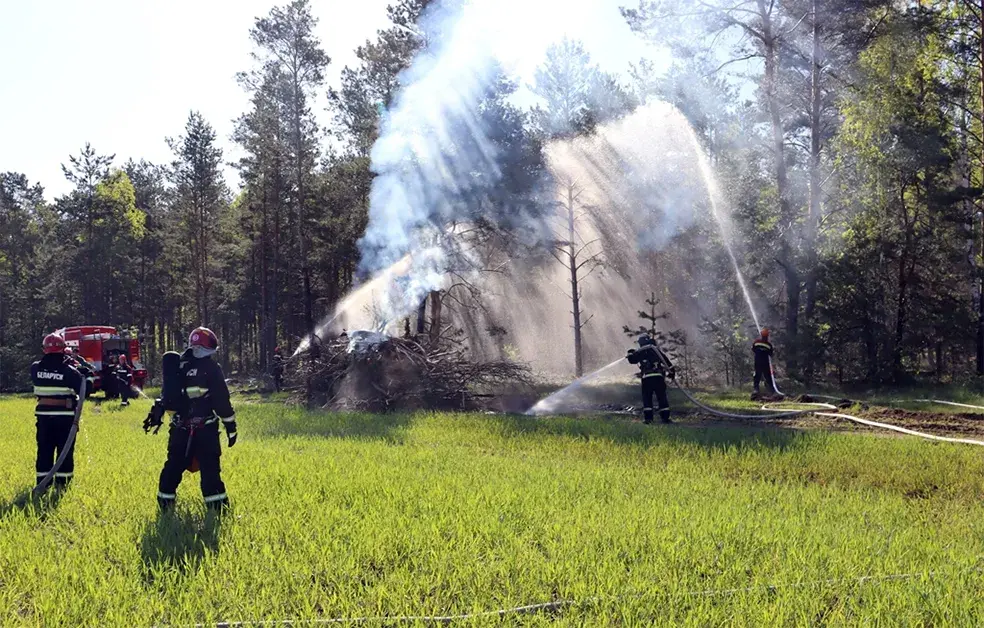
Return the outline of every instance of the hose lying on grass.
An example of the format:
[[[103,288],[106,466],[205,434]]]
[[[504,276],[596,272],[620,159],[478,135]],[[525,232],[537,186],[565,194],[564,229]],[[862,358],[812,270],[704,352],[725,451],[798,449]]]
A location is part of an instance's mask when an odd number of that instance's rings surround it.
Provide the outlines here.
[[[936,404],[947,405],[966,408],[971,409],[984,410],[984,406],[973,405],[961,403],[940,400],[930,399],[915,399],[914,402],[927,403],[931,403]]]
[[[642,597],[647,594],[635,593],[609,596],[594,596],[579,600],[565,599],[494,610],[452,615],[436,616],[423,615],[344,617],[303,620],[281,620],[231,621],[212,624],[196,624],[193,628],[236,628],[248,626],[292,626],[344,624],[398,624],[413,623],[444,624],[481,619],[503,618],[507,616],[557,611],[567,608]],[[758,591],[773,591],[814,586],[825,586],[906,580],[939,576],[937,571],[870,575],[839,579],[832,578],[783,584],[767,584],[745,587],[686,591],[678,594],[683,597],[708,597],[727,596]],[[963,571],[959,574],[981,573],[982,569],[975,567]]]
[[[722,411],[706,405],[701,402],[697,399],[685,388],[677,383],[677,388],[695,405],[712,414],[726,418],[741,419],[782,418],[789,418],[811,414],[816,411],[812,409],[806,410],[793,410],[780,412],[763,407],[763,409],[771,414],[739,414]],[[827,404],[823,404],[829,409],[836,409],[836,407]]]
[[[773,414],[763,414],[745,415],[726,412],[706,405],[697,400],[689,391],[677,383],[678,388],[693,404],[714,415],[726,418],[740,419],[777,418],[788,418],[813,414],[826,417],[844,419],[864,425],[898,432],[926,439],[944,442],[984,446],[984,442],[978,440],[938,436],[884,423],[874,421],[838,412],[828,412],[838,410],[835,405],[823,403],[817,403],[795,402],[801,405],[814,406],[810,409],[802,410],[780,411],[772,410],[766,406],[761,407],[763,411],[769,411]],[[967,404],[953,404],[962,406]]]

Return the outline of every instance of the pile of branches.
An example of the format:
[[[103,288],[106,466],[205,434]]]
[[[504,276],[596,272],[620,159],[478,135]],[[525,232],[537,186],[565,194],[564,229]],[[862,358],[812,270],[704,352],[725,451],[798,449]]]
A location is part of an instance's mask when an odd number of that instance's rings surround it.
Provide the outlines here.
[[[490,397],[494,391],[507,387],[531,384],[531,371],[527,366],[508,361],[472,361],[460,338],[432,338],[427,335],[392,337],[362,349],[349,352],[349,339],[345,335],[320,343],[315,351],[303,357],[297,373],[301,378],[311,377],[310,389],[316,397],[308,403],[338,410],[360,410],[377,412],[428,409],[449,410],[471,410],[480,407],[479,400]]]

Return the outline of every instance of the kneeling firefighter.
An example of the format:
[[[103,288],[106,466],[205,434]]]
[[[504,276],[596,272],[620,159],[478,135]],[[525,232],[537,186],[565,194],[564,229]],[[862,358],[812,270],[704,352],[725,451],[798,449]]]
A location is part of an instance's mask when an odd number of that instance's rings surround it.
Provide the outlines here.
[[[647,333],[638,338],[639,349],[629,349],[626,358],[630,364],[637,364],[640,369],[641,388],[642,392],[644,423],[651,424],[654,418],[653,403],[654,394],[659,404],[658,410],[663,423],[670,423],[670,409],[667,394],[666,378],[675,379],[675,369],[666,354],[659,349],[655,342]]]
[[[155,435],[162,424],[165,412],[172,414],[166,460],[159,479],[158,504],[163,511],[172,508],[176,499],[176,492],[185,470],[201,472],[201,489],[206,506],[211,509],[223,509],[229,502],[220,472],[221,449],[218,422],[223,422],[227,435],[229,448],[237,442],[237,427],[228,389],[221,367],[212,358],[218,348],[218,337],[210,330],[200,326],[191,333],[187,350],[181,356],[171,351],[163,356],[163,382],[161,398],[157,399],[144,424],[145,432],[153,428]]]

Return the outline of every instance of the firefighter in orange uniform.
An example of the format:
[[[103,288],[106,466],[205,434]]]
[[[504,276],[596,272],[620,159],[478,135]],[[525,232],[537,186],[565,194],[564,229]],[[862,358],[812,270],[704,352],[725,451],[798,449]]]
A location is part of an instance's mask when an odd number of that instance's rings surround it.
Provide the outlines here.
[[[45,336],[42,345],[44,356],[32,364],[31,373],[37,404],[35,409],[37,450],[36,469],[36,479],[38,483],[51,471],[57,456],[61,455],[75,420],[75,414],[84,377],[65,358],[66,343],[63,337],[55,333]],[[74,443],[72,443],[63,464],[55,475],[54,481],[55,487],[67,487],[74,474]]]

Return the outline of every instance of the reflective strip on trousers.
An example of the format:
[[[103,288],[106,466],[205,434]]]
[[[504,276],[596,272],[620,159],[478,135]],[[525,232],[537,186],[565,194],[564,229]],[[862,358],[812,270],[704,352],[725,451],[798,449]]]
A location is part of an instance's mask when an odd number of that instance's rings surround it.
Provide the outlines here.
[[[161,492],[159,492],[157,497],[159,498],[157,499],[170,500],[175,500],[176,498],[176,494],[169,494]]]
[[[643,379],[658,377],[662,378],[664,375],[659,373],[656,373],[652,374],[648,374],[643,376]]]
[[[227,500],[227,493],[220,493],[222,494],[213,495],[205,497],[204,498],[205,503],[212,503],[218,501]]]
[[[235,422],[236,418],[234,414],[230,417],[221,419],[223,423],[231,423]]]
[[[37,478],[42,478],[46,476],[48,472],[46,471],[40,471],[35,473]]]
[[[74,476],[74,472],[56,472],[55,474],[55,478],[70,478]]]
[[[74,410],[59,410],[47,411],[40,410],[34,412],[38,416],[65,416],[74,417],[75,414]]]

